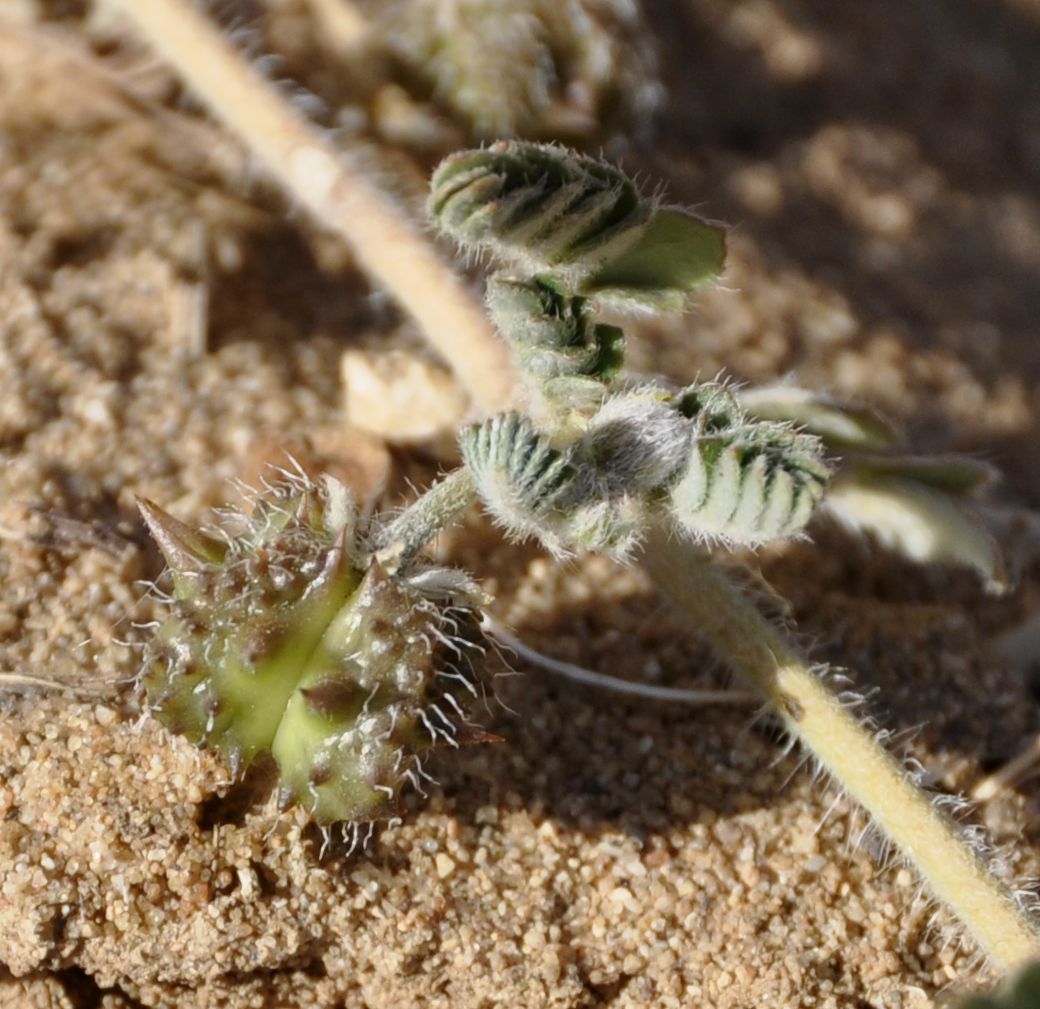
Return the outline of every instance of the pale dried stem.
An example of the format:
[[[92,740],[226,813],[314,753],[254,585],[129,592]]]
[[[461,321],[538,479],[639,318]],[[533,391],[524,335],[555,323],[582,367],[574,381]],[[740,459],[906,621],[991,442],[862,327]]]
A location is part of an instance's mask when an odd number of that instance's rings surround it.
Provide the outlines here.
[[[337,233],[351,248],[359,265],[373,282],[387,289],[414,318],[433,347],[453,366],[479,409],[486,412],[499,409],[509,401],[515,382],[507,348],[496,338],[481,307],[437,253],[409,221],[400,207],[384,192],[350,165],[345,155],[242,58],[188,0],[113,0],[129,17],[152,46],[169,62],[201,101],[241,139],[271,177],[307,209],[319,225]]]
[[[842,705],[815,670],[778,629],[762,616],[709,558],[695,546],[656,530],[648,541],[644,562],[650,573],[690,618],[693,625],[727,662],[767,698],[789,731],[800,740],[847,793],[866,809],[875,824],[917,868],[936,897],[946,904],[997,963],[1009,967],[1040,956],[1040,931],[1003,883],[995,877],[953,821],[927,798],[897,759],[887,752],[849,709]]]
[[[371,31],[362,13],[351,0],[307,0],[320,29],[322,37],[331,49],[344,58],[363,54],[371,39]]]
[[[0,672],[0,687],[39,689],[68,693],[78,697],[87,697],[96,696],[98,693],[42,677],[26,674],[7,672]]]

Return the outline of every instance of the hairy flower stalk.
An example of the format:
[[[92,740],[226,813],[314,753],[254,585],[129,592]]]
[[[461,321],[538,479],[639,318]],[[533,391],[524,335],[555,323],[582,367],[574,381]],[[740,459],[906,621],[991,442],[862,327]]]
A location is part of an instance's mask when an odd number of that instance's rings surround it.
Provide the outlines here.
[[[479,735],[467,715],[480,697],[481,648],[477,614],[482,598],[475,586],[457,572],[412,567],[392,573],[365,552],[346,487],[327,477],[318,486],[299,480],[283,483],[258,499],[252,514],[235,534],[200,531],[179,522],[148,501],[140,509],[171,569],[174,587],[171,610],[148,649],[142,680],[151,711],[171,729],[222,752],[235,774],[262,755],[271,755],[280,770],[280,803],[302,803],[320,824],[385,817],[396,811],[403,786],[421,773],[421,755],[435,745],[456,746]]]
[[[937,898],[950,908],[998,964],[1015,965],[1040,955],[1040,932],[1005,884],[996,878],[951,818],[927,799],[904,768],[835,696],[824,680],[778,628],[763,617],[717,567],[688,543],[677,542],[659,529],[648,540],[643,561],[654,578],[668,592],[718,654],[766,697],[786,728],[810,750],[835,781],[865,808],[877,827],[915,865]]]

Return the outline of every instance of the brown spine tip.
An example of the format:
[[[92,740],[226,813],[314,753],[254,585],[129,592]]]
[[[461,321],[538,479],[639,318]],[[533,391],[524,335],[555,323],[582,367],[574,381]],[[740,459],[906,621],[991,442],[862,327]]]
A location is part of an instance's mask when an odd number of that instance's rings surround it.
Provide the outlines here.
[[[316,685],[299,689],[309,707],[315,714],[325,718],[343,717],[352,714],[361,707],[367,694],[365,690],[358,687],[356,683],[338,680],[326,680]]]
[[[276,615],[258,620],[241,645],[241,655],[251,673],[282,646],[290,635],[292,629],[281,615]]]
[[[376,599],[382,591],[384,591],[389,581],[389,577],[385,568],[378,558],[373,557],[363,577],[361,588],[361,596],[359,601],[363,604],[367,604]]]
[[[485,730],[480,726],[468,724],[456,725],[454,737],[456,742],[461,745],[492,743],[505,742],[505,737]]]
[[[319,787],[329,781],[332,776],[332,766],[327,752],[323,752],[316,757],[309,774],[309,780],[314,787]]]
[[[207,565],[220,563],[224,560],[227,549],[226,545],[170,515],[153,502],[145,498],[137,497],[138,509],[150,532],[170,568],[175,572],[202,571]]]

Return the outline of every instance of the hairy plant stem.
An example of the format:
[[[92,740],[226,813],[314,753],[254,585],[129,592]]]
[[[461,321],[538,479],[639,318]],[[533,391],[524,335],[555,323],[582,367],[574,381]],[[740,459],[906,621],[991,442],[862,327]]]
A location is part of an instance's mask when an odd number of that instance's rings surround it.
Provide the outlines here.
[[[468,468],[461,467],[438,481],[377,535],[375,559],[391,572],[405,568],[438,532],[457,519],[466,508],[478,499],[473,478]]]
[[[481,307],[429,242],[421,237],[397,203],[349,164],[344,154],[247,63],[189,0],[115,0],[153,47],[170,63],[199,98],[240,138],[274,180],[311,213],[317,224],[335,232],[349,244],[361,269],[377,284],[387,289],[416,320],[431,345],[452,364],[478,408],[485,412],[502,408],[514,389],[514,373],[507,350],[496,339]]]
[[[1040,932],[1009,891],[982,862],[955,823],[929,800],[901,765],[838,699],[782,632],[771,624],[698,547],[657,529],[647,541],[643,562],[657,583],[663,587],[722,658],[766,697],[788,730],[804,744],[841,787],[865,809],[889,840],[915,865],[933,892],[962,922],[994,960],[1007,968],[1040,955]]]
[[[1009,967],[1040,956],[1040,931],[1007,888],[988,868],[958,826],[929,799],[899,762],[837,697],[781,629],[771,624],[703,551],[690,542],[654,527],[645,544],[643,563],[650,574],[687,616],[716,652],[766,699],[786,727],[869,815],[888,840],[915,866],[935,896],[951,910],[996,963]],[[378,558],[389,568],[403,567],[418,554],[424,544],[477,498],[472,476],[462,467],[433,486],[380,534]]]

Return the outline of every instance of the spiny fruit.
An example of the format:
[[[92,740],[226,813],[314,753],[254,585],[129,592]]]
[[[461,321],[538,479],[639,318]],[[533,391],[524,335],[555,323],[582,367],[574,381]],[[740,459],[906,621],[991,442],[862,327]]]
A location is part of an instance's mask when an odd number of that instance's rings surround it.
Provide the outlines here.
[[[487,738],[468,718],[482,692],[479,617],[482,594],[461,572],[431,568],[389,573],[366,553],[352,502],[343,484],[327,476],[317,483],[289,477],[258,497],[251,516],[235,515],[237,530],[202,530],[187,526],[145,500],[139,509],[170,567],[174,589],[169,612],[148,648],[141,678],[151,710],[170,729],[222,752],[235,773],[267,753],[280,768],[279,804],[301,803],[320,824],[378,819],[396,811],[403,786],[422,775],[421,755],[431,747]]]

